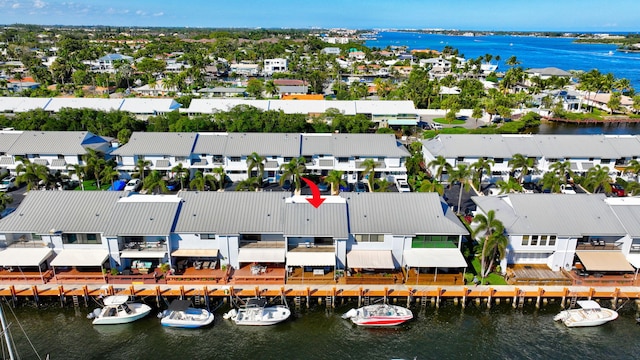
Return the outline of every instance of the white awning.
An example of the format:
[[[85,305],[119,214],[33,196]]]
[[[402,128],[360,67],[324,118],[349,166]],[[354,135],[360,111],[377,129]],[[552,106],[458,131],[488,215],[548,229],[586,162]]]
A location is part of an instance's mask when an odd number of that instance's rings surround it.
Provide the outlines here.
[[[626,272],[633,272],[635,270],[629,263],[621,252],[617,251],[577,251],[576,254],[586,271],[603,271]]]
[[[467,263],[459,249],[455,248],[418,248],[404,251],[405,262],[407,266],[415,268],[425,268],[429,267],[434,268],[460,268],[467,267]]]
[[[287,252],[286,266],[335,266],[336,262],[336,257],[334,252],[316,252],[297,251],[293,252]]]
[[[158,259],[166,257],[166,251],[147,251],[129,250],[125,250],[121,252],[120,256],[121,258],[152,259]]]
[[[170,256],[179,257],[209,257],[218,258],[219,249],[179,249],[172,252]]]
[[[262,263],[285,263],[285,248],[239,248],[238,261],[241,263],[259,262]]]
[[[639,270],[640,266],[640,254],[630,254],[626,256],[627,261],[634,267]]]
[[[15,267],[26,266],[38,266],[53,254],[52,250],[48,248],[8,248],[0,252],[0,266],[10,267],[17,266]]]
[[[383,269],[394,269],[395,267],[392,254],[390,250],[351,250],[347,255],[347,266],[351,268],[360,268]]]
[[[104,249],[86,250],[88,249],[64,249],[51,261],[51,266],[102,266],[109,256],[108,251]]]

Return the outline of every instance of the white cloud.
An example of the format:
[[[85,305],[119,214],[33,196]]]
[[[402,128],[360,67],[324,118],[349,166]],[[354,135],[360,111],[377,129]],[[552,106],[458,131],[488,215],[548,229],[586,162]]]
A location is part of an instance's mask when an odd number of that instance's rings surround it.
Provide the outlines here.
[[[158,17],[163,16],[164,14],[164,12],[157,12],[159,13],[154,13],[153,16]]]
[[[145,16],[147,13],[141,10],[137,10],[136,13],[136,14],[141,16]]]
[[[13,9],[17,9],[21,7],[21,4],[19,3],[15,3],[11,6],[12,8]]]
[[[36,0],[33,2],[33,6],[38,9],[44,8],[46,5],[46,3],[44,1],[40,0]]]

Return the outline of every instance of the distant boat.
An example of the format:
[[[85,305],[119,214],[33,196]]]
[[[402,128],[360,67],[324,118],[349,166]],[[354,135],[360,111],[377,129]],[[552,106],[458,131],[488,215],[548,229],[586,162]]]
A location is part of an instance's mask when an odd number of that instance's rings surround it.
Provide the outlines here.
[[[289,308],[283,305],[268,306],[266,300],[262,298],[253,298],[247,300],[245,306],[237,310],[233,309],[223,316],[226,319],[230,319],[238,325],[251,325],[256,326],[273,325],[288,319],[291,314],[291,312]]]
[[[214,315],[206,309],[192,308],[190,300],[175,300],[169,305],[168,309],[161,313],[161,322],[162,326],[184,328],[200,328],[211,324],[214,320]]]
[[[577,309],[563,310],[553,318],[556,321],[561,321],[568,327],[588,327],[601,325],[610,321],[614,320],[618,317],[618,313],[614,310],[603,308],[596,302],[592,300],[585,300],[576,302],[581,307]]]
[[[128,296],[121,295],[119,296],[109,296],[105,298],[103,302],[104,306],[102,309],[96,309],[86,317],[93,320],[93,325],[126,324],[141,319],[150,313],[151,309],[148,305],[134,302],[130,303],[128,301]]]
[[[614,53],[611,49],[608,53],[609,56],[612,56]]]
[[[353,309],[342,315],[342,318],[349,319],[356,325],[368,327],[374,327],[397,326],[413,318],[413,314],[409,309],[394,305],[382,304],[375,304],[362,307],[357,309]]]

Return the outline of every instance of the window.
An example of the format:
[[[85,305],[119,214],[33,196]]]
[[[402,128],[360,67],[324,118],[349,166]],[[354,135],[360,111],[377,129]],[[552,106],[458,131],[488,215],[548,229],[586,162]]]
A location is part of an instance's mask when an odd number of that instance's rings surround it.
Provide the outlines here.
[[[291,157],[284,157],[284,162],[289,163],[287,162],[291,162],[293,158]]]
[[[357,234],[355,235],[354,235],[356,242],[382,242],[384,239],[384,235],[380,234]]]
[[[538,235],[533,235],[531,238],[531,240],[530,245],[533,246],[537,246],[538,244],[538,237],[539,239]]]
[[[458,237],[454,235],[420,235],[412,238],[412,248],[457,248]]]
[[[230,161],[233,162],[239,162],[241,161],[241,157],[230,157]]]
[[[522,237],[522,241],[521,245],[524,246],[528,246],[529,244],[529,235],[523,235]]]
[[[545,235],[541,235],[540,238],[539,245],[542,246],[546,246],[547,244],[547,236]]]
[[[548,237],[548,241],[547,245],[550,246],[555,246],[556,244],[556,237],[555,235],[551,235]]]
[[[212,159],[213,163],[223,163],[223,156],[221,155],[213,155]],[[204,156],[203,157],[204,159]]]
[[[496,164],[500,164],[504,162],[504,159],[502,158],[494,158],[494,160]]]
[[[335,244],[333,238],[329,237],[315,237],[314,240],[314,244],[317,246],[327,246]]]
[[[101,236],[98,234],[72,234],[62,233],[62,240],[64,244],[101,244]]]
[[[349,162],[349,158],[347,157],[338,157],[338,163],[347,163]]]
[[[62,239],[64,244],[72,244],[77,243],[77,235],[75,234],[62,234]]]
[[[457,157],[457,161],[459,162],[463,162],[464,161],[464,157],[462,155],[461,157]]]
[[[200,238],[204,240],[212,240],[216,238],[216,235],[214,234],[200,234]]]

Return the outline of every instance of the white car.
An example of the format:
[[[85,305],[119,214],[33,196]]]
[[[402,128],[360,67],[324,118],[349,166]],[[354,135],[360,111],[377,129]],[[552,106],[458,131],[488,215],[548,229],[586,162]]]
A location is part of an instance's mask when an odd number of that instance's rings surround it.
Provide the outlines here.
[[[406,180],[402,179],[398,179],[396,182],[396,187],[397,185],[398,192],[411,192],[409,185]]]
[[[15,182],[16,178],[14,176],[10,176],[5,178],[0,182],[0,190],[1,192],[5,192],[10,191],[16,187]]]
[[[138,191],[142,184],[140,179],[135,178],[128,181],[124,188],[124,191]]]
[[[432,123],[431,126],[432,129],[437,130],[442,130],[443,128],[443,126],[441,124],[437,123]]]
[[[561,193],[564,194],[576,194],[576,192],[573,186],[569,184],[565,184],[561,185]]]

